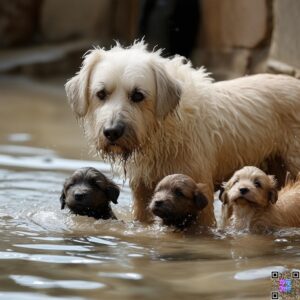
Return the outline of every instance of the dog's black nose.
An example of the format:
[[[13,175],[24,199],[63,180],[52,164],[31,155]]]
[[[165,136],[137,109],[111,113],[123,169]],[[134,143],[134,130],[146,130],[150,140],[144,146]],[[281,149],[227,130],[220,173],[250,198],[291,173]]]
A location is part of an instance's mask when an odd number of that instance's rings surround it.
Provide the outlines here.
[[[163,203],[163,201],[162,200],[158,200],[156,201],[155,202],[155,207],[161,207]]]
[[[75,200],[81,202],[79,201],[83,201],[86,196],[86,193],[75,193],[74,196]]]
[[[111,142],[113,142],[117,140],[123,135],[125,128],[124,124],[120,123],[119,122],[116,126],[107,128],[104,128],[103,133],[106,138]]]
[[[239,189],[242,196],[243,195],[244,195],[249,192],[249,189],[247,188],[241,188]]]

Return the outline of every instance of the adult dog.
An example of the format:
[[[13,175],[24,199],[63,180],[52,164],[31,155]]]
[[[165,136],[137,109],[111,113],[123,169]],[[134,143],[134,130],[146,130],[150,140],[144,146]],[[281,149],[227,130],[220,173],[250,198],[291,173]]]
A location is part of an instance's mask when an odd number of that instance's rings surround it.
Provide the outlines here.
[[[245,230],[253,232],[261,232],[286,227],[300,227],[300,180],[299,176],[296,181],[289,181],[278,193],[276,187],[276,182],[273,176],[268,175],[261,170],[252,166],[247,166],[235,172],[233,176],[228,182],[224,184],[224,190],[220,197],[221,201],[230,207],[233,212],[228,217],[226,210],[223,216],[225,225],[237,230]]]
[[[280,75],[256,75],[228,81],[214,83],[204,69],[193,69],[184,57],[164,58],[160,56],[160,51],[148,52],[143,42],[139,42],[128,48],[123,48],[118,44],[110,50],[98,49],[91,50],[85,57],[81,70],[65,84],[69,102],[77,117],[82,119],[86,134],[92,147],[97,150],[104,159],[109,158],[112,162],[121,161],[129,178],[134,197],[134,217],[141,221],[148,221],[150,216],[147,207],[156,185],[164,176],[175,173],[187,174],[197,182],[206,183],[210,189],[210,200],[201,217],[202,223],[206,225],[214,225],[213,200],[214,186],[227,179],[237,169],[244,165],[258,165],[266,159],[275,156],[280,156],[292,174],[296,175],[300,168],[300,83],[296,78]]]

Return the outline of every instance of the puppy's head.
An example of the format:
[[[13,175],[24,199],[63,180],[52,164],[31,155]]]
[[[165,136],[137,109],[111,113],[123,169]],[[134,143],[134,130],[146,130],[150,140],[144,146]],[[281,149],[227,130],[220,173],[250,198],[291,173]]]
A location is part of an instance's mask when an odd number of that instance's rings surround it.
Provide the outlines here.
[[[223,185],[223,191],[220,195],[220,199],[224,204],[244,206],[259,207],[265,208],[270,204],[276,203],[277,199],[276,181],[275,181],[274,177],[266,174],[261,170],[255,167],[247,166],[235,172],[231,179]]]
[[[203,209],[208,203],[206,195],[206,186],[203,184],[197,184],[188,176],[180,174],[174,174],[165,177],[157,185],[149,207],[152,213],[157,216],[160,217],[165,225],[172,225],[176,227],[183,228],[187,226],[197,218],[199,211]]]
[[[119,194],[119,189],[116,185],[100,172],[93,168],[89,167],[76,170],[65,182],[60,199],[62,210],[66,206],[74,213],[82,215],[92,216],[96,218],[102,218],[106,219],[111,217],[110,201],[116,204]]]
[[[111,156],[120,155],[124,157],[139,149],[157,123],[163,119],[177,107],[180,97],[180,90],[179,83],[166,69],[165,65],[168,60],[161,57],[158,52],[148,52],[145,45],[141,42],[129,48],[123,48],[118,44],[110,50],[96,49],[91,51],[86,55],[80,72],[66,83],[66,90],[69,102],[76,115],[83,119],[87,135],[95,149],[105,156]]]

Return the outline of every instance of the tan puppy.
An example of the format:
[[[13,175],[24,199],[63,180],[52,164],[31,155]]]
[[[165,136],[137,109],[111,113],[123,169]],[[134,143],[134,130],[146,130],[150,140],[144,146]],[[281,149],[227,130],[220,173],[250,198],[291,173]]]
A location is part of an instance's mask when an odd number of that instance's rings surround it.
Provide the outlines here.
[[[282,75],[260,74],[232,80],[214,83],[203,68],[194,69],[184,57],[164,58],[160,55],[160,51],[152,52],[146,50],[146,46],[141,41],[128,48],[123,48],[118,44],[108,51],[98,48],[90,51],[85,57],[81,70],[65,84],[69,102],[75,114],[81,120],[90,145],[101,157],[124,170],[129,179],[134,199],[134,217],[142,222],[151,221],[151,216],[147,208],[156,185],[165,175],[182,173],[192,177],[195,181],[207,184],[209,188],[209,202],[201,214],[201,222],[205,225],[214,225],[213,194],[214,188],[230,177],[235,170],[245,165],[259,165],[267,159],[279,156],[288,170],[295,176],[300,169],[300,81],[294,78]]]
[[[202,184],[196,184],[194,180],[188,176],[181,174],[174,174],[165,177],[160,181],[156,187],[151,201],[149,207],[152,213],[160,218],[161,218],[163,225],[173,226],[178,229],[184,230],[200,223],[201,216],[200,212],[207,206],[208,202],[206,194],[207,190],[206,186]]]
[[[300,178],[295,182],[290,181],[284,188],[280,190],[278,194],[274,177],[270,175],[266,175],[263,171],[255,167],[247,166],[234,173],[233,177],[224,185],[224,190],[220,197],[223,203],[223,218],[225,225],[230,226],[238,230],[248,230],[252,232],[262,232],[267,230],[285,227],[300,227]]]

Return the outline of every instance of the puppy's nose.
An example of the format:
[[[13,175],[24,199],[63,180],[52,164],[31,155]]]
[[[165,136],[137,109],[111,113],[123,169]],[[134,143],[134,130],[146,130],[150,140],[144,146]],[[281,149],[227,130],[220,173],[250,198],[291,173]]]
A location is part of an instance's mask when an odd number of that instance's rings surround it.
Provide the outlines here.
[[[241,195],[244,195],[249,192],[249,189],[247,188],[240,188],[239,190]]]
[[[123,134],[125,129],[125,125],[121,123],[116,124],[118,125],[112,127],[106,128],[104,128],[103,133],[106,138],[110,141],[113,142],[119,139]]]
[[[84,200],[85,196],[86,198],[86,193],[75,193],[74,196],[75,200],[79,202]]]
[[[163,205],[163,201],[162,200],[158,200],[156,201],[155,202],[155,207],[161,207]]]

